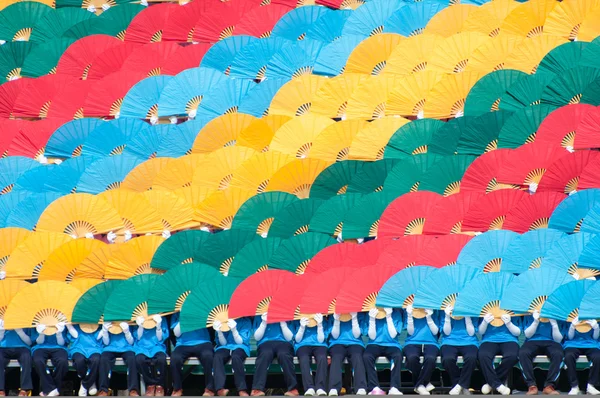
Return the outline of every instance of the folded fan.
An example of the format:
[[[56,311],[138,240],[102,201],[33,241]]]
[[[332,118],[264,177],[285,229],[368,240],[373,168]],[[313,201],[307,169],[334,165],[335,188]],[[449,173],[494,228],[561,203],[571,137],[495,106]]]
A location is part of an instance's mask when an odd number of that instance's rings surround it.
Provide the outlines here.
[[[457,262],[467,266],[479,269],[486,273],[503,271],[502,269],[503,255],[512,240],[519,235],[513,232],[500,230],[501,231],[489,231],[474,238],[466,244],[458,257]]]
[[[494,326],[499,326],[503,324],[501,317],[504,313],[513,314],[511,311],[505,311],[500,308],[500,301],[505,290],[515,277],[511,274],[505,273],[488,273],[477,276],[469,281],[459,293],[453,313],[456,316],[482,317],[490,312],[494,317],[492,324]]]
[[[459,263],[458,264],[441,268],[435,272],[428,275],[422,282],[416,291],[413,305],[417,308],[433,309],[442,310],[449,306],[454,307],[459,293],[469,281],[481,273],[481,270],[463,265]]]
[[[544,255],[557,240],[566,235],[562,232],[554,229],[538,229],[518,236],[510,242],[504,253],[502,264],[502,270],[506,272],[515,273],[523,273],[530,269],[540,268]]]
[[[576,281],[568,283],[557,288],[548,298],[542,308],[541,316],[547,318],[571,322],[579,316],[579,311],[583,298],[588,291],[595,285],[595,281],[584,280],[582,281]],[[583,321],[576,325],[576,329],[581,332],[587,332],[591,329],[590,325]]]
[[[404,269],[398,272],[388,279],[378,292],[376,303],[377,307],[405,308],[410,305],[414,305],[415,296],[418,290],[427,277],[436,271],[435,267],[423,266],[416,266]],[[415,318],[422,318],[426,315],[424,311],[415,311],[413,314]]]

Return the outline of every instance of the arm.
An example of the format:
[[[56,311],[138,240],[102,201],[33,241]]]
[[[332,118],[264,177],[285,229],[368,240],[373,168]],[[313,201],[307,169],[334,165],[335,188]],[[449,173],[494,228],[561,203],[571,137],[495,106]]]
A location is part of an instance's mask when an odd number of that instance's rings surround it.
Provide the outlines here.
[[[351,318],[352,326],[352,331],[353,335],[356,339],[360,338],[361,334],[360,325],[359,327],[358,317],[357,313],[351,313],[352,320]]]
[[[323,315],[319,313],[318,313],[316,314],[315,314],[314,318],[317,323],[317,339],[319,343],[323,343],[325,340],[323,325]]]
[[[466,330],[469,336],[474,336],[475,334],[475,330],[471,317],[465,317]]]
[[[587,323],[591,326],[593,331],[593,335],[592,336],[594,340],[598,340],[598,339],[600,335],[600,328],[597,321],[595,320],[588,320]]]
[[[241,345],[243,344],[243,339],[239,333],[237,329],[237,324],[234,319],[229,319],[228,321],[228,325],[232,334],[233,337],[236,344]]]
[[[56,325],[57,329],[57,333],[56,336],[58,345],[63,346],[66,344],[66,343],[63,332],[64,332],[65,328],[65,324],[61,322],[60,322]]]
[[[377,308],[372,308],[369,312],[368,336],[371,340],[375,340],[376,338],[376,316],[378,312]]]
[[[261,317],[261,322],[259,326],[255,331],[254,336],[257,341],[260,341],[264,336],[265,330],[266,332],[267,322],[267,313],[263,313]]]
[[[534,311],[532,317],[533,315],[533,321],[531,325],[525,329],[524,333],[526,338],[530,338],[534,336],[539,326],[540,320],[539,322],[539,317],[540,315],[538,311]]]
[[[155,322],[156,322],[156,336],[159,342],[163,340],[162,321],[162,317],[159,315],[155,315],[152,317]]]
[[[299,327],[297,332],[295,338],[294,337],[296,343],[300,343],[302,341],[305,331],[305,329],[309,321],[308,318],[302,318],[300,321],[300,327]]]
[[[144,331],[143,324],[144,320],[145,320],[143,316],[138,316],[136,319],[136,323],[138,327],[137,332],[137,336],[138,342],[143,336]]]
[[[439,333],[439,328],[435,323],[433,319],[432,320],[433,311],[427,308],[426,313],[426,321],[429,328],[431,332],[436,337]]]
[[[176,338],[178,338],[182,335],[181,330],[180,324],[178,321],[177,323],[173,329],[173,332]]]
[[[287,324],[287,322],[280,322],[280,326],[284,337],[288,342],[291,342],[292,341],[294,337],[292,332],[289,328]]]
[[[75,339],[79,338],[78,337],[78,333],[74,326],[71,324],[67,324],[66,327],[70,335]]]
[[[385,308],[386,316],[386,322],[389,334],[392,339],[396,337],[398,333],[394,324],[392,317],[392,312],[393,312],[392,308]]]
[[[101,336],[103,344],[107,347],[110,343],[110,338],[108,330],[109,330],[112,325],[111,322],[105,322],[102,327],[102,330],[98,337],[100,337]]]
[[[453,308],[449,306],[444,309],[445,317],[444,322],[443,331],[446,336],[450,335],[452,330],[451,321],[451,316],[452,310]]]
[[[574,339],[575,335],[575,326],[579,321],[578,317],[575,317],[572,321],[569,328],[568,333],[568,339],[570,340]]]
[[[36,330],[38,334],[38,336],[36,339],[36,344],[43,344],[45,341],[45,336],[43,333],[43,332],[46,328],[46,326],[42,324],[38,324],[36,327]]]
[[[488,325],[493,321],[494,317],[491,313],[487,313],[484,317],[479,327],[479,332],[482,336],[486,333]]]
[[[412,336],[414,333],[414,324],[413,311],[413,307],[414,306],[410,305],[406,307],[407,319],[407,331],[408,335]]]
[[[119,325],[123,331],[125,337],[128,344],[133,345],[134,345],[134,339],[129,328],[129,325],[125,322],[123,322]]]
[[[3,319],[0,319],[0,340],[1,342],[4,338],[5,334],[4,323]]]
[[[550,319],[549,321],[552,327],[552,334],[553,340],[557,343],[561,343],[563,339],[563,336],[558,325],[557,321],[553,319]]]
[[[507,314],[503,314],[501,317],[502,321],[503,321],[507,328],[513,336],[517,337],[521,334],[521,329],[512,323],[511,318],[511,316]]]
[[[335,314],[333,315],[334,321],[331,332],[331,336],[335,339],[339,338],[340,332],[340,316],[339,314]]]
[[[31,338],[25,333],[23,329],[16,329],[15,331],[20,338],[26,345],[31,346],[32,344]]]

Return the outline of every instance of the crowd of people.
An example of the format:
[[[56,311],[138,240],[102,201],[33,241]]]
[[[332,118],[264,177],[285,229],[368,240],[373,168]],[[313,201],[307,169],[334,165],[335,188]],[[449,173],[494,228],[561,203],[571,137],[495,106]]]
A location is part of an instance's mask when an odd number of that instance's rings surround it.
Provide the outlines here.
[[[225,324],[217,320],[213,323],[214,335],[205,329],[181,333],[178,314],[170,316],[170,322],[158,315],[147,318],[138,317],[133,325],[127,323],[94,325],[56,324],[56,333],[50,333],[51,327],[40,324],[31,329],[6,330],[0,320],[0,396],[5,395],[5,370],[11,358],[20,362],[20,396],[29,396],[32,390],[32,363],[41,380],[41,396],[56,396],[60,394],[62,382],[68,371],[70,357],[81,381],[79,396],[93,395],[106,396],[110,393],[111,371],[118,357],[126,363],[129,395],[140,395],[140,375],[146,384],[145,396],[165,396],[166,390],[168,337],[174,336],[175,343],[170,355],[172,387],[171,396],[183,396],[183,365],[188,358],[197,357],[204,370],[206,396],[226,396],[229,392],[226,383],[226,364],[231,361],[237,395],[265,396],[269,366],[276,357],[281,367],[287,388],[286,396],[298,396],[299,392],[293,359],[298,358],[304,395],[335,396],[341,393],[344,360],[348,360],[352,368],[354,393],[358,395],[386,395],[379,382],[376,362],[379,357],[386,357],[392,362],[389,395],[400,395],[400,373],[402,361],[411,373],[415,393],[429,396],[434,387],[430,382],[439,355],[452,383],[451,395],[469,394],[472,374],[478,363],[486,383],[481,390],[486,395],[494,390],[503,395],[512,393],[507,381],[510,370],[519,362],[531,395],[539,393],[534,374],[533,360],[538,355],[547,355],[550,363],[543,389],[545,395],[558,395],[555,384],[564,364],[571,387],[570,395],[580,394],[576,366],[577,359],[584,354],[591,363],[586,389],[587,394],[600,395],[596,387],[600,373],[599,324],[595,321],[579,321],[576,317],[570,323],[541,318],[538,312],[520,318],[505,313],[498,317],[490,313],[478,319],[452,317],[451,306],[442,311],[414,309],[410,305],[406,309],[374,308],[367,313],[335,314],[326,317],[320,314],[290,322],[268,323],[268,312],[254,318],[230,319]],[[251,336],[257,341],[257,354],[251,391],[246,384],[245,361],[250,354]],[[494,361],[497,354],[503,358],[497,367]],[[401,343],[399,337],[405,329],[407,337]],[[463,359],[462,368],[456,363],[459,356]],[[526,340],[519,346],[521,332]],[[310,371],[314,359],[316,371]],[[49,359],[52,364],[51,370],[46,366]]]

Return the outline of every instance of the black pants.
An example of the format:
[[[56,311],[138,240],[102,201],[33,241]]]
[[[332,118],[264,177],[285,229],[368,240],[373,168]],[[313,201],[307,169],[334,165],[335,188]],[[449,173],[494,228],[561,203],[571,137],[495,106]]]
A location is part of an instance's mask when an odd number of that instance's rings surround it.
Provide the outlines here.
[[[135,353],[131,351],[121,352],[123,353],[111,352],[106,352],[101,353],[99,376],[100,391],[109,392],[111,372],[116,360],[118,357],[122,358],[125,362],[128,370],[127,375],[128,390],[131,391],[133,390],[139,392],[139,377],[135,357]]]
[[[78,376],[81,380],[82,386],[87,390],[89,390],[91,386],[95,384],[97,380],[99,372],[100,360],[101,357],[99,353],[93,354],[88,358],[80,353],[74,353],[72,357],[73,362],[77,372]]]
[[[293,361],[294,355],[292,343],[280,341],[269,341],[259,345],[257,354],[255,372],[252,389],[257,390],[264,391],[269,367],[276,356],[278,361],[282,369],[288,392],[297,388],[297,383]]]
[[[447,371],[451,381],[452,386],[460,385],[462,388],[466,389],[470,388],[471,378],[477,364],[478,347],[474,345],[462,346],[443,345],[441,348],[441,359],[443,367]],[[457,366],[457,361],[459,354],[463,359],[463,365],[462,370]]]
[[[68,354],[66,350],[61,348],[55,349],[47,349],[41,348],[34,351],[33,356],[33,362],[37,372],[41,380],[43,394],[47,394],[55,389],[60,391],[62,382],[68,371]],[[51,374],[47,368],[47,360],[50,359],[54,369]]]
[[[363,360],[364,348],[359,345],[350,345],[348,346],[337,344],[330,347],[329,350],[331,358],[331,362],[329,374],[329,390],[334,389],[339,393],[342,387],[342,382],[343,362],[347,357],[353,367],[354,382],[354,393],[360,389],[366,389],[367,387],[364,362]]]
[[[162,352],[158,352],[151,358],[139,353],[136,357],[136,363],[138,370],[147,386],[160,386],[165,387],[166,373],[167,365],[166,354]]]
[[[502,384],[506,383],[508,375],[511,370],[518,362],[519,345],[515,342],[498,343],[486,342],[481,344],[478,354],[480,368],[486,381],[493,389],[497,389]],[[500,365],[494,369],[494,359],[496,355],[502,355],[502,360]]]
[[[559,376],[564,354],[562,345],[553,341],[548,340],[544,341],[527,341],[519,348],[519,359],[524,377],[528,387],[536,386],[536,382],[534,373],[533,360],[537,355],[545,355],[549,358],[550,363],[544,387],[549,386],[555,387],[555,383]]]
[[[327,359],[327,347],[321,346],[303,346],[298,349],[296,353],[300,366],[303,386],[305,391],[311,388],[325,390],[326,384],[328,366]],[[316,369],[315,378],[313,379],[311,368],[311,359],[314,357],[316,364]]]
[[[217,349],[214,354],[213,367],[215,390],[218,391],[224,389],[226,381],[225,365],[230,359],[232,367],[235,385],[238,392],[247,390],[247,387],[245,377],[245,368],[244,364],[247,357],[246,353],[243,349],[239,348],[232,351],[225,349]]]
[[[566,348],[564,351],[564,360],[567,370],[567,374],[571,387],[578,387],[578,383],[576,363],[579,356],[585,355],[591,364],[589,371],[588,383],[595,386],[598,385],[600,373],[600,349],[596,348]]]
[[[20,365],[20,388],[23,390],[31,390],[33,389],[31,373],[32,361],[30,348],[19,347],[17,348],[0,348],[0,391],[4,391],[6,387],[5,382],[5,372],[10,360],[13,359],[17,359]]]
[[[368,391],[370,391],[379,385],[376,364],[378,357],[383,356],[392,362],[391,372],[390,387],[400,388],[400,374],[402,362],[402,353],[401,349],[397,347],[384,346],[374,345],[372,344],[367,346],[363,354],[364,365],[366,371]]]
[[[204,371],[205,381],[205,388],[212,391],[215,389],[214,387],[212,371],[214,350],[212,343],[205,343],[193,346],[178,346],[172,351],[171,358],[171,370],[173,381],[173,390],[182,390],[183,374],[183,366],[185,361],[191,357],[196,357],[200,362]]]
[[[425,386],[430,382],[431,376],[435,368],[438,355],[439,355],[439,348],[434,345],[421,345],[409,344],[404,347],[404,353],[406,360],[406,367],[411,373],[414,387]],[[420,357],[423,356],[423,364],[420,363]]]

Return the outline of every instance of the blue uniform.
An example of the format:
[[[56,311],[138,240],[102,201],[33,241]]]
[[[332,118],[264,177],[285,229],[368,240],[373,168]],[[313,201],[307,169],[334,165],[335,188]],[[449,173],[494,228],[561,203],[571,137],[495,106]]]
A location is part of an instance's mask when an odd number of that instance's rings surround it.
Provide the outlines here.
[[[405,345],[433,345],[439,348],[438,335],[433,335],[427,323],[427,319],[425,318],[418,319],[413,317],[414,329],[414,333],[406,336]],[[439,311],[435,311],[432,315],[432,319],[435,324],[439,326],[440,320]]]
[[[263,338],[257,342],[259,346],[264,343],[273,341],[288,342],[285,338],[282,333],[281,328],[279,323],[274,323],[272,324],[267,324],[267,326]],[[262,321],[260,316],[254,317],[253,326],[254,330],[258,329]],[[296,322],[287,322],[287,325],[291,332],[295,335],[296,331]]]
[[[329,347],[336,345],[345,345],[343,346],[358,345],[364,347],[363,339],[359,335],[359,338],[355,338],[352,329],[352,320],[347,322],[340,322],[340,332],[339,337],[335,340],[330,334],[329,341]],[[363,313],[359,313],[357,316],[359,327],[362,333],[368,325],[365,324],[368,322],[368,316]],[[333,326],[333,320],[332,322],[332,328]]]
[[[478,346],[479,342],[476,335],[470,336],[466,329],[466,323],[464,318],[460,320],[451,319],[451,334],[448,336],[443,333],[443,328],[445,324],[445,314],[441,317],[440,332],[442,336],[442,345],[459,346],[468,346],[473,345]],[[480,319],[478,318],[472,318],[472,322],[476,334],[477,333],[477,329]]]
[[[12,330],[5,330],[4,334],[4,338],[0,342],[0,348],[25,348],[29,349],[31,347],[24,343],[18,335],[16,331]],[[31,336],[31,329],[23,329],[23,331],[26,335]]]
[[[328,347],[327,341],[330,334],[331,328],[331,322],[327,319],[323,319],[323,327],[324,341],[319,343],[318,338],[317,327],[306,327],[304,333],[303,337],[301,341],[295,343],[295,351],[302,347],[306,346],[317,347]]]
[[[144,329],[142,337],[138,339],[137,331],[134,336],[136,339],[134,346],[134,351],[137,355],[141,354],[150,358],[154,357],[158,352],[166,353],[166,348],[165,341],[168,340],[169,334],[169,329],[166,320],[163,320],[161,324],[162,337],[159,341],[156,334],[156,328],[148,329]]]
[[[126,339],[124,333],[114,334],[109,333],[108,335],[110,340],[109,344],[103,347],[103,352],[109,352],[120,353],[130,351],[134,351],[133,345],[129,344]],[[129,330],[133,337],[137,332],[137,326],[130,326]]]
[[[97,339],[98,335],[102,329],[100,328],[92,333],[86,333],[82,331],[79,325],[74,325],[74,327],[78,333],[78,337],[74,340],[72,337],[68,348],[69,356],[71,359],[74,353],[81,353],[84,357],[89,358],[94,354],[100,354],[102,351],[102,345],[101,341]]]
[[[384,319],[376,319],[376,337],[374,341],[369,338],[368,345],[376,345],[386,347],[396,347],[400,349],[403,348],[397,338],[392,338],[389,333],[387,325],[387,321],[384,317]],[[392,314],[392,320],[395,327],[399,334],[403,328],[402,314],[399,310],[395,309]],[[363,335],[368,335],[368,328],[370,320],[365,321],[365,328],[363,331]]]
[[[600,348],[598,341],[593,338],[593,329],[585,333],[582,333],[576,330],[575,329],[575,334],[573,340],[566,337],[563,343],[563,348],[585,348],[583,349],[592,348]]]
[[[233,351],[237,349],[243,349],[247,356],[251,355],[250,354],[250,345],[251,323],[248,318],[241,318],[236,320],[237,326],[236,328],[239,334],[243,341],[243,344],[240,345],[236,343],[232,333],[230,331],[226,332],[222,332],[227,341],[227,345],[220,345],[219,339],[216,337],[216,346],[215,350],[225,349],[226,350]]]
[[[552,334],[552,326],[550,322],[539,322],[537,329],[534,335],[530,338],[526,338],[526,341],[554,341]],[[530,327],[534,321],[532,316],[524,316],[523,319],[523,331]],[[557,321],[561,334],[565,337],[568,330],[568,327],[565,322]]]
[[[183,333],[178,337],[176,343],[176,347],[183,346],[194,346],[206,343],[212,343],[209,332],[207,328],[200,329]],[[179,323],[179,313],[175,313],[172,317],[171,322],[171,329],[174,329]]]
[[[508,329],[504,324],[497,327],[489,324],[485,333],[482,337],[481,343],[491,342],[494,343],[502,343],[513,342],[518,343],[518,336],[513,336]],[[519,317],[512,317],[511,322],[516,326],[521,328],[522,324],[522,319]]]
[[[57,334],[49,336],[45,336],[44,342],[41,344],[35,343],[40,334],[36,330],[32,329],[32,343],[33,341],[32,353],[39,349],[67,349],[67,345],[69,342],[68,333],[65,329],[62,333],[63,338],[65,342],[65,345],[59,345],[57,341]]]

